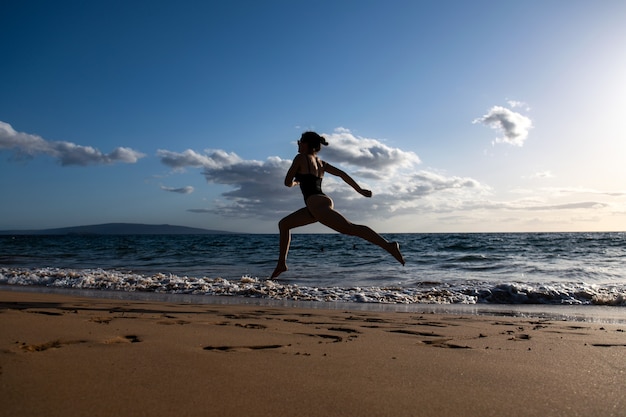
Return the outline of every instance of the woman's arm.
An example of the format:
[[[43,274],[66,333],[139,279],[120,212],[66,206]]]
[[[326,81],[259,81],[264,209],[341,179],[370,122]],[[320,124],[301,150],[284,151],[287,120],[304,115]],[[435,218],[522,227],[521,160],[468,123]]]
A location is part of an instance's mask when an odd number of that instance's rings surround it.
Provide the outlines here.
[[[369,190],[361,188],[352,177],[342,170],[333,166],[326,162],[323,162],[324,166],[324,171],[339,177],[345,182],[357,191],[357,192],[366,197],[371,197],[373,193]]]
[[[302,160],[302,155],[298,154],[294,158],[292,163],[285,177],[284,184],[288,187],[292,187],[298,185],[298,182],[294,180],[294,178],[301,164]]]

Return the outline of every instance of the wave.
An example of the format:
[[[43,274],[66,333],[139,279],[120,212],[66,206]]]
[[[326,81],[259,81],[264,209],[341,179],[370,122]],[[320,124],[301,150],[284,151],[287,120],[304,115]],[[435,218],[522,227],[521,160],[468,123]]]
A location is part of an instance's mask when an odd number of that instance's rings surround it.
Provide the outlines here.
[[[178,276],[170,273],[158,273],[150,275],[103,269],[21,268],[0,268],[0,284],[19,286],[37,286],[63,288],[112,290],[117,291],[249,297],[301,301],[372,303],[405,304],[526,304],[626,306],[626,285],[601,286],[583,283],[492,283],[469,280],[454,282],[416,281],[406,286],[354,286],[350,287],[332,286],[327,287],[298,285],[246,276],[236,280],[219,278]]]

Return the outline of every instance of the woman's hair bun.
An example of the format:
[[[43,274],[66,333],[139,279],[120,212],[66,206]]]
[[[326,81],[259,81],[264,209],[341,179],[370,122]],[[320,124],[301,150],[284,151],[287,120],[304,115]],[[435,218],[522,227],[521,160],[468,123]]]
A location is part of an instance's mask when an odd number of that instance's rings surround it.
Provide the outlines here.
[[[301,139],[303,141],[310,144],[311,145],[318,150],[319,150],[321,144],[322,145],[328,146],[328,143],[325,138],[321,136],[317,133],[312,131],[307,131],[302,134]]]

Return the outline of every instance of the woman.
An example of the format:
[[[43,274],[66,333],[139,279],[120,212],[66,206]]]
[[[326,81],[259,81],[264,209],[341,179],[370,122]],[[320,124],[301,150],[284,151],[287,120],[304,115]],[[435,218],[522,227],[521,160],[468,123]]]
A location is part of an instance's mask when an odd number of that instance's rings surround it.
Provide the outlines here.
[[[372,192],[361,188],[347,173],[318,158],[317,154],[321,149],[321,145],[328,145],[327,140],[314,132],[304,132],[298,142],[298,154],[294,159],[285,178],[285,186],[292,187],[299,184],[304,197],[306,207],[300,209],[285,217],[279,222],[280,240],[280,252],[278,262],[271,278],[275,278],[287,270],[286,260],[291,240],[291,229],[314,223],[318,221],[336,231],[348,235],[357,236],[379,246],[387,251],[404,266],[405,262],[397,242],[389,242],[369,227],[352,223],[333,208],[333,201],[323,193],[321,187],[322,178],[325,172],[339,177],[363,196],[372,197]]]

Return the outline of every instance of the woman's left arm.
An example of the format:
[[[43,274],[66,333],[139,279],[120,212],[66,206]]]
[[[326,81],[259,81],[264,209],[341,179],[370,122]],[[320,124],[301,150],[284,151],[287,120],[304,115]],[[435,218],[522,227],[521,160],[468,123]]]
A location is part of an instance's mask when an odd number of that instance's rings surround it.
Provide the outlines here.
[[[357,191],[357,192],[366,197],[371,197],[373,193],[369,190],[361,188],[355,180],[348,174],[344,171],[340,169],[335,167],[328,163],[323,161],[324,171],[328,173],[339,177],[345,182]]]

